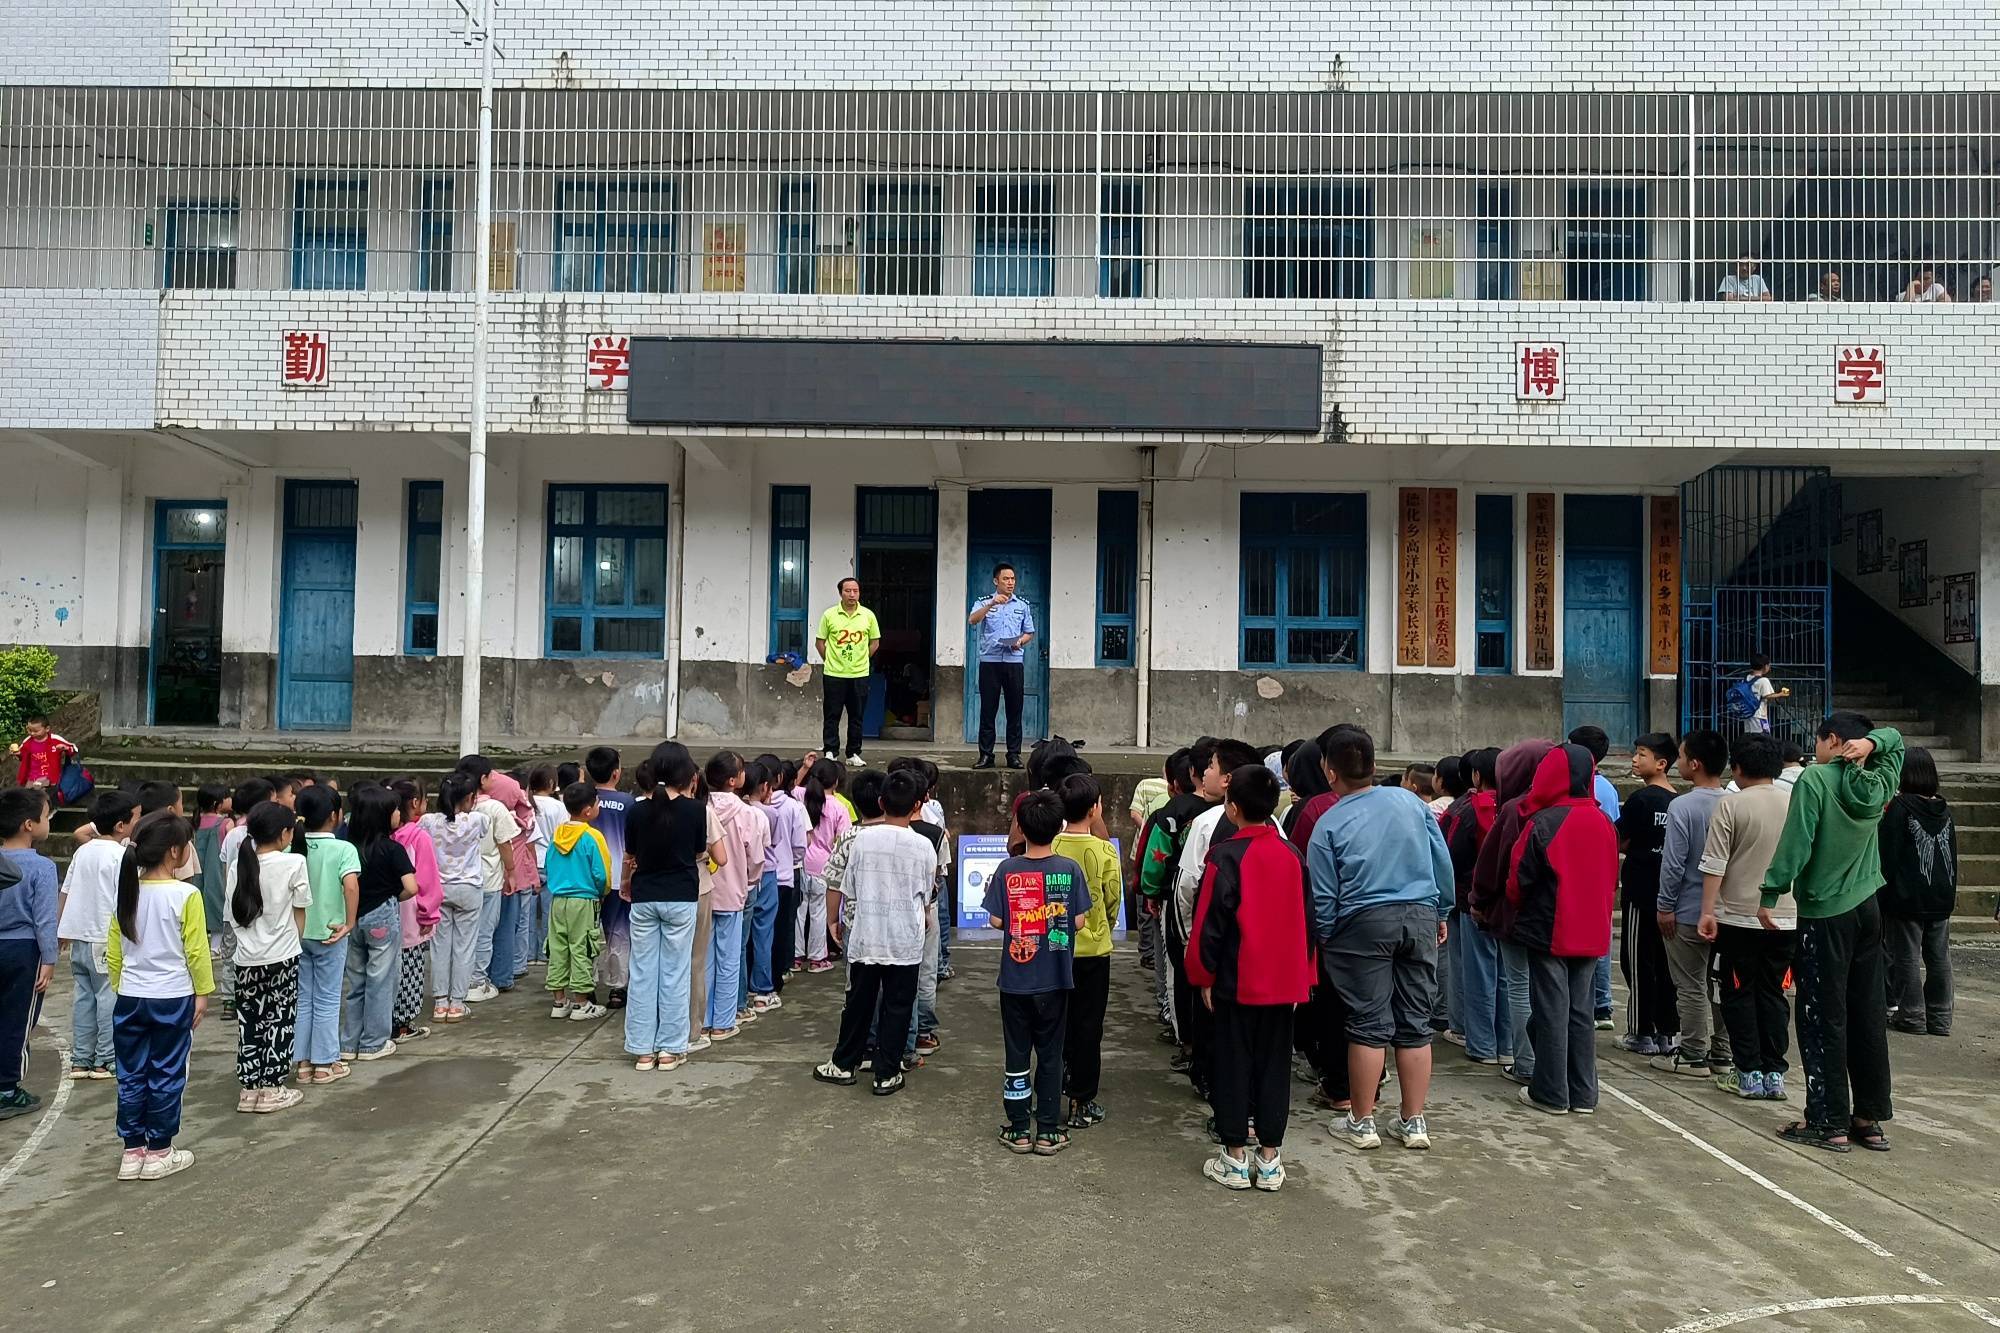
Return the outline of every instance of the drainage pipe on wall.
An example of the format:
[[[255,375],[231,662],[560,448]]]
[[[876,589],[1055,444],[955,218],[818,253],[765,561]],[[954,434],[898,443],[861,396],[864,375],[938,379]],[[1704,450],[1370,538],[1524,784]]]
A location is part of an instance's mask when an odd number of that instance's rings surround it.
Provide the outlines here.
[[[1135,661],[1137,676],[1135,730],[1135,744],[1142,748],[1150,746],[1151,605],[1153,586],[1153,529],[1157,448],[1146,447],[1141,450],[1143,461],[1143,478],[1140,490],[1137,543],[1137,599],[1135,609]]]
[[[677,736],[680,723],[681,635],[685,590],[681,589],[669,598],[667,626],[667,663],[665,693],[665,735],[670,738]],[[686,490],[688,471],[688,450],[684,443],[676,441],[676,473],[670,490],[669,523],[669,568],[675,579],[685,578]]]

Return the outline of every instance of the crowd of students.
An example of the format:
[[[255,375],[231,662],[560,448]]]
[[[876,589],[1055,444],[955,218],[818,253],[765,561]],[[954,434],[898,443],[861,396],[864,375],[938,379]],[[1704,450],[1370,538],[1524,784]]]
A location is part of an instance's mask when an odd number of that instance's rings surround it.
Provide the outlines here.
[[[1211,737],[1177,751],[1135,792],[1133,862],[1124,867],[1107,836],[1101,785],[1074,746],[1044,741],[1013,808],[1008,857],[985,882],[982,908],[1000,936],[1003,1144],[1014,1153],[1053,1155],[1109,1114],[1098,1098],[1113,941],[1129,870],[1171,1064],[1213,1108],[1207,1177],[1230,1189],[1280,1189],[1294,1059],[1309,1070],[1335,1141],[1358,1150],[1432,1147],[1427,1103],[1437,1036],[1504,1074],[1533,1113],[1591,1115],[1598,1106],[1596,1031],[1614,1027],[1608,968],[1618,907],[1628,1002],[1617,1049],[1745,1099],[1787,1100],[1793,992],[1806,1106],[1779,1134],[1833,1152],[1889,1149],[1889,1028],[1946,1036],[1953,1017],[1947,937],[1956,884],[1956,832],[1929,754],[1850,712],[1821,723],[1813,762],[1760,731],[1639,736],[1631,753],[1638,789],[1622,802],[1599,770],[1610,744],[1599,729],[1473,751],[1379,779],[1373,738],[1350,724],[1269,750]],[[74,977],[72,1077],[118,1081],[119,1179],[159,1179],[193,1163],[176,1143],[192,1033],[214,995],[238,1029],[239,1112],[272,1114],[411,1042],[461,1021],[545,961],[551,1020],[594,1021],[621,1007],[625,1048],[640,1072],[670,1071],[782,1007],[786,978],[847,965],[838,1039],[814,1079],[893,1095],[939,1046],[937,984],[950,976],[950,846],[934,763],[912,757],[850,775],[833,759],[716,754],[700,766],[683,744],[663,742],[625,779],[617,749],[512,775],[471,754],[431,792],[414,776],[357,784],[345,795],[306,772],[201,788],[190,820],[177,785],[150,782],[97,795],[62,886],[44,855],[54,804],[42,784],[0,792],[0,1119],[29,1112],[39,1100],[19,1086],[22,1050],[62,946]],[[1392,1071],[1396,1101],[1377,1112]]]

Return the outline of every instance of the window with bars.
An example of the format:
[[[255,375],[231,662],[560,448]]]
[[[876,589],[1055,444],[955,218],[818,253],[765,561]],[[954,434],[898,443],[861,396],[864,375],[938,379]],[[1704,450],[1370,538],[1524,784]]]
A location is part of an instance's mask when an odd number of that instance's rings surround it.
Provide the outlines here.
[[[1476,249],[1477,253],[1476,296],[1482,300],[1512,300],[1516,295],[1514,223],[1512,191],[1504,187],[1484,187],[1477,190]]]
[[[404,653],[413,656],[435,656],[438,650],[439,626],[439,590],[441,578],[443,497],[441,481],[411,481],[407,490],[406,576],[404,607]]]
[[[1047,181],[993,181],[980,183],[976,196],[971,294],[982,297],[1050,296],[1054,291],[1052,188]]]
[[[1476,498],[1475,571],[1475,668],[1478,674],[1509,674],[1513,671],[1514,539],[1514,498],[1506,495],[1481,495]]]
[[[1240,661],[1243,667],[1361,670],[1365,665],[1365,613],[1367,566],[1367,502],[1364,494],[1252,494],[1241,497]]]
[[[773,655],[796,652],[802,661],[807,660],[807,580],[809,572],[811,490],[804,486],[773,486],[771,502],[771,570],[770,651]]]
[[[162,286],[171,289],[234,289],[237,284],[239,205],[235,200],[223,201],[173,201],[163,206],[164,232]]]
[[[365,287],[368,232],[368,180],[364,177],[300,178],[294,182],[292,285],[295,290],[358,290]]]
[[[678,270],[676,191],[673,181],[568,179],[558,185],[554,217],[553,287],[557,291],[587,292],[664,293],[676,291]]]
[[[549,502],[549,549],[546,582],[547,619],[546,650],[549,656],[658,657],[664,652],[666,589],[667,488],[635,485],[597,486],[559,485],[551,488]]]
[[[1369,190],[1313,182],[1309,184],[1253,184],[1246,187],[1244,214],[1244,294],[1251,298],[1290,299],[1359,298],[1373,296],[1373,209]]]
[[[422,181],[417,226],[414,284],[419,291],[447,291],[452,289],[454,220],[454,177],[444,176]]]
[[[1138,493],[1124,490],[1100,490],[1098,498],[1096,619],[1097,637],[1096,662],[1100,667],[1129,667],[1135,664],[1138,543]]]
[[[1568,190],[1565,238],[1565,295],[1572,300],[1640,301],[1648,299],[1650,288],[1647,265],[1650,224],[1645,190],[1637,188],[1609,187],[1573,187]]]
[[[786,294],[811,294],[816,291],[817,235],[817,185],[813,179],[781,181],[778,193],[778,212],[776,222],[776,290]]]
[[[873,181],[866,187],[863,238],[862,289],[866,294],[937,295],[941,292],[942,229],[941,190],[935,183],[916,181]]]
[[[1103,183],[1100,217],[1099,295],[1108,298],[1144,298],[1147,294],[1145,281],[1147,256],[1145,218],[1142,211],[1145,196],[1142,182],[1131,180],[1110,180]]]

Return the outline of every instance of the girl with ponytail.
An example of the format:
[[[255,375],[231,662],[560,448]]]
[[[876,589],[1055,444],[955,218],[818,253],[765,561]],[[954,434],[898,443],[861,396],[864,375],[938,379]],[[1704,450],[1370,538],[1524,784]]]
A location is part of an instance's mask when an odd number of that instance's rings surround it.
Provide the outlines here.
[[[393,1015],[393,1039],[399,1043],[428,1037],[431,1028],[419,1023],[423,1001],[428,993],[431,942],[439,922],[444,890],[434,842],[421,823],[428,806],[423,782],[412,776],[388,781],[387,785],[399,800],[401,821],[391,835],[403,847],[414,868],[418,893],[400,904],[402,947]]]
[[[117,1171],[119,1180],[156,1180],[191,1167],[194,1154],[172,1144],[179,1130],[193,1030],[202,1019],[213,984],[204,908],[198,886],[175,877],[192,855],[192,825],[167,808],[140,819],[120,867],[116,912],[117,928],[108,941],[107,960],[117,999],[114,1008],[114,1038],[118,1079],[117,1129],[125,1147]]]
[[[455,1023],[467,1018],[466,996],[472,984],[485,882],[482,848],[491,840],[489,822],[472,813],[480,794],[480,778],[462,769],[445,778],[439,788],[439,809],[423,815],[419,821],[431,840],[442,886],[438,923],[433,944],[432,992],[434,997],[433,1017],[438,1022]]]
[[[826,904],[826,867],[834,846],[853,823],[847,807],[839,798],[839,786],[846,772],[836,760],[823,758],[812,764],[806,775],[802,801],[810,828],[801,864],[802,902],[795,943],[797,952],[807,960],[806,971],[816,973],[831,970],[833,964],[829,961]]]
[[[297,821],[292,810],[266,800],[250,809],[237,855],[229,907],[234,929],[235,1005],[238,1030],[237,1073],[241,1088],[237,1110],[244,1113],[272,1113],[298,1104],[304,1097],[297,1089],[283,1087],[295,1050],[302,929],[312,893],[305,857],[290,850]]]

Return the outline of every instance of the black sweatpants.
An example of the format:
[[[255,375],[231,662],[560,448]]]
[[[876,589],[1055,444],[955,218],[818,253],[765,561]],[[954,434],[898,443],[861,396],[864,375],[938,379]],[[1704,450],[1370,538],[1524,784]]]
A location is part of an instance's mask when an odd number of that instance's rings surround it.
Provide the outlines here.
[[[12,1091],[18,1084],[25,1068],[29,1033],[39,1008],[39,1000],[34,985],[40,962],[39,946],[35,940],[0,940],[0,1092]]]
[[[869,694],[871,677],[846,678],[823,675],[823,751],[829,757],[839,758],[844,754],[860,754],[863,746],[863,716]],[[840,742],[840,720],[844,709],[847,716],[847,748],[843,752]]]
[[[1720,1007],[1737,1069],[1744,1073],[1782,1073],[1788,1070],[1790,1008],[1784,993],[1784,979],[1795,958],[1796,932],[1719,924],[1716,943],[1716,957],[1720,983]]]
[[[1801,918],[1798,931],[1797,1022],[1801,1059],[1806,1075],[1806,1122],[1814,1129],[1845,1134],[1855,1118],[1881,1122],[1892,1117],[1891,1084],[1885,998],[1886,979],[1881,911],[1873,897],[1847,912],[1831,918]]]
[[[1066,1034],[1063,1053],[1068,1096],[1077,1102],[1091,1102],[1098,1096],[1101,1072],[1101,1051],[1111,972],[1111,955],[1073,958],[1074,987],[1068,1006]]]
[[[1680,1029],[1677,996],[1667,962],[1664,939],[1658,929],[1652,899],[1626,891],[1624,901],[1624,915],[1620,943],[1621,970],[1628,988],[1627,1029],[1628,1035],[1672,1038]]]
[[[772,958],[773,985],[778,992],[783,990],[786,976],[796,961],[796,938],[797,918],[801,903],[801,892],[796,880],[792,885],[779,885],[779,906],[774,926]]]
[[[917,990],[919,963],[900,965],[858,963],[851,965],[837,1042],[832,1055],[832,1063],[841,1070],[854,1071],[866,1052],[879,1000],[882,1032],[894,1034],[908,1033]],[[878,1052],[873,1069],[875,1082],[883,1083],[901,1072],[901,1042],[890,1051]]]
[[[1288,1120],[1290,1096],[1290,1062],[1295,1005],[1242,1005],[1218,995],[1214,997],[1214,1078],[1211,1095],[1218,1135],[1225,1148],[1239,1148],[1247,1144],[1249,1122],[1254,1119],[1258,1144],[1275,1150],[1281,1146]]]
[[[1055,991],[1021,995],[1004,993],[999,994],[1004,1046],[1003,1105],[1010,1127],[1021,1131],[1029,1126],[1031,1096],[1036,1124],[1042,1132],[1053,1133],[1061,1123],[1064,1052],[1070,991]]]
[[[1309,1056],[1320,1075],[1320,1090],[1327,1099],[1336,1102],[1348,1100],[1350,1096],[1347,1028],[1348,1010],[1328,972],[1326,955],[1322,953],[1319,960],[1319,977],[1306,1010],[1304,1021],[1309,1030]]]

